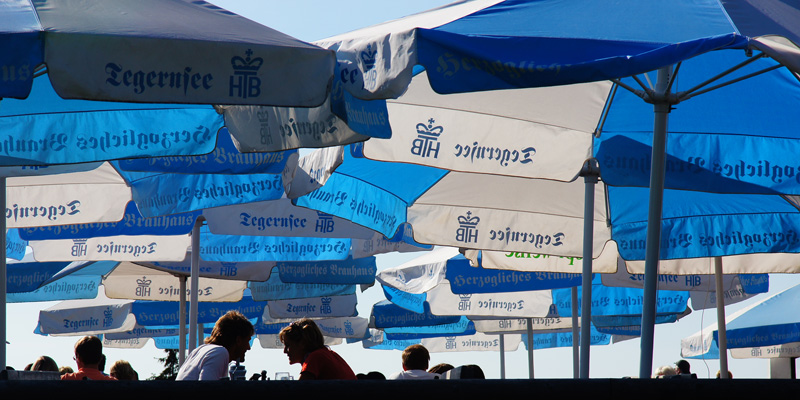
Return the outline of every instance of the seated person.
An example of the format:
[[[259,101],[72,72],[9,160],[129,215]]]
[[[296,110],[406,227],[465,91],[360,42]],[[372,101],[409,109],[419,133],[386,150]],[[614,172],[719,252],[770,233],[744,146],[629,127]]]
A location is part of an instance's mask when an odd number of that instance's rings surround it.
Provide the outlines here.
[[[302,363],[299,380],[328,380],[332,379],[357,380],[356,375],[342,357],[324,345],[324,337],[314,321],[309,319],[304,319],[292,323],[280,331],[279,337],[284,346],[284,353],[288,356],[290,364]]]
[[[390,380],[435,379],[440,379],[440,374],[432,373],[427,371],[430,358],[428,350],[423,346],[419,344],[414,344],[406,348],[402,354],[402,365],[403,371],[393,374],[387,378]]]
[[[205,340],[205,344],[198,347],[191,352],[179,370],[176,380],[217,380],[229,377],[228,366],[231,361],[243,361],[245,353],[250,349],[250,340],[254,333],[254,327],[245,316],[236,311],[230,311],[219,318],[214,327],[210,336]]]
[[[75,346],[75,358],[78,368],[78,372],[72,373],[68,373],[61,375],[61,380],[117,380],[114,378],[103,374],[98,367],[103,358],[102,349],[102,342],[97,336],[86,336],[78,340]]]
[[[113,364],[110,370],[110,376],[111,376],[119,380],[134,380],[138,381],[138,374],[132,367],[129,362],[123,360],[119,360]]]

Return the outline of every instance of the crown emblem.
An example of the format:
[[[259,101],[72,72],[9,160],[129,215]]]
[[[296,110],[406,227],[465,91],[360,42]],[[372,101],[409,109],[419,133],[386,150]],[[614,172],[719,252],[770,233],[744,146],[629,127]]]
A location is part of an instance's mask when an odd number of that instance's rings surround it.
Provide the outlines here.
[[[263,63],[263,58],[259,57],[255,58],[251,58],[253,51],[249,48],[245,53],[245,58],[235,56],[231,59],[231,63],[234,70],[244,72],[256,72],[260,68]]]
[[[472,215],[471,211],[468,211],[466,215],[467,216],[460,216],[458,217],[458,221],[459,225],[465,225],[474,226],[478,224],[480,220],[480,218],[476,216],[472,216]]]
[[[373,69],[376,61],[376,56],[377,50],[372,49],[371,45],[368,45],[366,50],[360,53],[360,57],[364,65],[366,71]]]
[[[332,298],[330,297],[322,297],[321,300],[322,304],[325,305],[330,305],[332,301]]]
[[[435,139],[439,137],[443,131],[442,126],[434,126],[435,120],[432,118],[428,120],[428,124],[420,123],[416,124],[416,129],[419,136],[423,136]]]
[[[237,263],[235,262],[220,262],[221,265],[226,268],[231,268],[236,267]]]
[[[149,286],[152,281],[146,278],[146,276],[144,276],[140,279],[138,279],[136,280],[138,285],[143,286]]]
[[[465,301],[470,301],[472,294],[459,294],[458,296],[462,302]]]
[[[333,215],[326,213],[318,211],[317,212],[318,218],[321,219],[332,219],[333,217]]]
[[[107,307],[103,312],[105,318],[111,318],[113,314],[113,312],[111,308],[109,307]]]

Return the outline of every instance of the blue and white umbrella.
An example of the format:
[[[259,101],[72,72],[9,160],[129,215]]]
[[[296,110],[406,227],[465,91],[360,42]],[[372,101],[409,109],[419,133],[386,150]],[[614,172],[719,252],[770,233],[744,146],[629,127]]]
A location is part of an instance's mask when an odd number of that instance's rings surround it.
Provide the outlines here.
[[[90,101],[148,103],[241,104],[280,104],[290,106],[311,106],[321,104],[326,97],[334,66],[334,54],[290,37],[204,2],[174,1],[149,1],[145,3],[78,1],[42,1],[3,2],[0,9],[4,25],[1,29],[3,75],[0,96],[5,99],[3,110],[16,110],[3,130],[9,136],[4,147],[4,165],[37,165],[94,161],[125,157],[180,154],[200,154],[213,148],[213,138],[222,120],[212,107],[149,107],[131,107],[129,112],[111,113],[125,107],[120,104],[89,105]],[[60,97],[87,101],[74,101],[68,106],[63,102],[50,109],[56,112],[46,116],[42,113],[55,97],[53,91]],[[26,98],[27,113],[9,104],[12,98]],[[51,93],[41,99],[31,95],[32,85]],[[46,71],[50,82],[34,85],[35,77]],[[0,364],[5,360],[5,340],[0,337]],[[184,141],[192,145],[192,149],[174,150]],[[3,306],[1,330],[4,338],[6,316]],[[74,113],[81,106],[88,114]],[[191,121],[190,125],[176,125],[180,121]],[[145,125],[156,120],[158,125]],[[5,290],[0,296],[5,301]]]
[[[734,358],[770,358],[797,357],[797,347],[800,340],[800,322],[792,310],[797,305],[800,292],[800,286],[794,286],[742,309],[729,316],[726,321],[726,344]],[[695,334],[681,340],[681,356],[689,358],[718,358],[720,354],[719,342],[722,338],[715,323],[703,329]]]
[[[609,184],[646,186],[653,181],[652,210],[648,218],[651,231],[648,261],[648,315],[654,310],[656,263],[660,255],[656,218],[660,218],[663,187],[742,193],[797,193],[796,166],[784,150],[798,145],[791,117],[798,96],[777,96],[773,93],[796,93],[799,87],[790,70],[798,71],[797,5],[771,5],[755,10],[746,3],[709,1],[679,2],[668,5],[628,2],[624,4],[496,1],[461,2],[392,22],[331,38],[318,44],[337,50],[341,70],[346,69],[344,88],[358,98],[382,99],[398,97],[408,88],[415,65],[424,65],[431,86],[437,93],[460,93],[560,85],[609,80],[622,90],[609,90],[590,112],[599,116],[595,129],[579,131],[598,135],[593,151]],[[432,145],[437,133],[448,132],[446,121],[419,114],[413,120],[419,155],[423,143]],[[643,351],[641,377],[650,377],[650,350]],[[673,65],[659,73],[658,85],[649,77],[626,78]],[[652,150],[648,142],[654,125],[651,107],[640,98],[655,104],[657,120]],[[667,114],[672,110],[672,140],[665,144]],[[476,147],[513,150],[481,141]],[[586,148],[576,145],[575,153],[586,154]],[[582,162],[567,169],[577,172]],[[401,148],[415,150],[412,142]],[[650,342],[651,327],[644,342]],[[530,20],[545,21],[532,25]]]

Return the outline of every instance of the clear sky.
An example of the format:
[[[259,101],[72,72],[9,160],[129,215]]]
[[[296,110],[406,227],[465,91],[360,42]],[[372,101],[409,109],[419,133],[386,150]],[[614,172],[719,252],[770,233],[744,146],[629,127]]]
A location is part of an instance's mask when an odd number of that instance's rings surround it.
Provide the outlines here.
[[[291,0],[212,0],[212,3],[305,41],[312,41],[433,8],[451,2],[444,0]],[[8,364],[20,370],[41,355],[50,355],[60,364],[74,367],[72,347],[77,337],[44,337],[33,334],[39,310],[56,303],[8,304]],[[687,336],[716,321],[715,311],[698,311],[676,323],[657,326],[655,333],[654,370],[661,365],[671,364],[680,359],[680,339]],[[594,378],[638,376],[640,340],[635,339],[607,346],[600,346],[592,348],[590,376]],[[364,350],[359,343],[334,347],[357,372],[380,371],[388,375],[401,369],[399,351]],[[568,378],[572,377],[571,348],[535,351],[535,376],[542,378]],[[151,343],[141,350],[105,349],[109,366],[118,359],[129,360],[142,379],[163,369],[155,359],[164,355]],[[248,375],[265,369],[271,378],[275,372],[287,371],[296,377],[300,366],[290,366],[281,350],[266,350],[255,343],[245,362]],[[442,362],[448,362],[454,365],[479,364],[490,378],[500,378],[499,354],[495,353],[469,352],[461,354],[448,353],[432,354],[431,365]],[[768,360],[730,360],[728,365],[736,378],[765,378],[769,376]],[[517,351],[509,352],[506,357],[506,373],[508,378],[524,378],[528,376],[527,355],[521,345]],[[379,287],[373,287],[359,294],[359,314],[365,317],[369,315],[370,306],[384,297]],[[714,376],[718,368],[718,360],[690,360],[693,369],[701,378]],[[800,283],[800,276],[786,275],[771,275],[770,294]],[[412,258],[415,254],[378,256],[378,268],[382,269],[398,265]],[[760,295],[751,300],[728,307],[727,312],[731,313],[767,295]]]

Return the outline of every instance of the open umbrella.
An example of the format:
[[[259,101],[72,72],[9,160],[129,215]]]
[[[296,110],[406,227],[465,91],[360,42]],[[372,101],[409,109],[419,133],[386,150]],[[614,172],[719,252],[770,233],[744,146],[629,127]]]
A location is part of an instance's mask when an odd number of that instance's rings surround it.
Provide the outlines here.
[[[331,52],[309,45],[204,2],[179,1],[135,3],[121,1],[39,1],[7,2],[0,6],[3,23],[2,64],[5,70],[0,98],[28,98],[34,79],[45,65],[53,87],[60,97],[75,99],[146,103],[245,104],[278,104],[300,106],[318,105],[326,98],[334,62]],[[40,165],[52,162],[40,153],[87,155],[100,160],[110,158],[102,151],[125,143],[129,148],[134,135],[138,146],[142,146],[141,138],[153,135],[160,144],[163,139],[191,139],[198,124],[169,131],[129,124],[141,119],[131,112],[123,120],[105,119],[112,127],[104,131],[101,125],[93,123],[105,108],[95,106],[94,111],[102,111],[86,120],[74,112],[61,112],[53,119],[30,114],[10,124],[32,141],[24,143],[26,153],[19,154],[20,142],[8,142],[4,150],[14,161],[5,165]],[[39,114],[44,104],[29,96],[26,103]],[[59,136],[70,143],[69,151],[59,152]],[[0,363],[5,363],[5,340],[0,340]],[[5,335],[5,310],[0,314],[2,337]],[[79,150],[87,146],[103,150],[99,153]],[[22,120],[38,126],[39,130],[32,130]],[[208,108],[206,122],[214,111]],[[5,284],[0,295],[5,302]],[[162,116],[177,115],[167,111]],[[145,145],[145,152],[155,150]],[[159,118],[160,123],[172,118]],[[73,158],[69,162],[86,161]],[[5,266],[0,275],[5,276]]]
[[[796,353],[792,350],[800,340],[800,333],[799,324],[794,313],[786,311],[797,304],[797,297],[800,293],[800,287],[794,286],[742,309],[731,315],[726,321],[727,348],[731,350],[731,355],[736,358],[764,358],[797,357]],[[719,358],[721,348],[718,344],[722,338],[715,325],[710,326],[691,336],[681,340],[681,355],[685,357],[700,358]]]
[[[798,84],[782,65],[797,69],[797,4],[773,3],[756,8],[747,2],[708,2],[677,2],[665,7],[656,4],[618,3],[487,1],[460,2],[425,13],[321,41],[321,45],[337,50],[340,66],[347,65],[345,89],[361,98],[390,98],[404,93],[416,64],[424,65],[433,90],[441,94],[570,84],[591,81],[612,80],[627,91],[610,90],[608,100],[616,93],[618,99],[604,102],[608,113],[603,113],[595,131],[601,141],[595,150],[604,172],[614,168],[634,178],[627,181],[647,185],[650,172],[653,190],[648,262],[648,311],[653,309],[659,231],[654,221],[660,217],[662,186],[736,192],[794,192],[797,184],[783,176],[795,176],[792,161],[762,152],[767,147],[781,150],[795,145],[791,121],[786,118],[797,96],[774,96],[774,93],[795,93]],[[652,326],[643,342],[642,377],[650,377]],[[733,105],[747,111],[712,111],[739,93],[749,94]],[[671,110],[676,139],[667,147],[664,139],[667,117]],[[744,120],[755,110],[769,121],[761,130]],[[648,77],[623,78],[672,65],[676,67],[660,71],[658,84]],[[640,133],[647,137],[656,125],[653,152],[634,138]],[[652,112],[642,98],[655,105],[656,124]],[[420,116],[413,123],[426,125],[427,118]],[[664,180],[665,162],[672,173]],[[709,116],[723,116],[722,125]],[[676,156],[667,160],[664,149]],[[731,78],[717,86],[719,77]],[[482,147],[495,148],[492,144],[480,142]],[[754,90],[767,95],[750,96]],[[704,142],[699,146],[686,146],[690,143]],[[622,158],[615,149],[626,152]],[[749,149],[760,148],[758,155]]]

